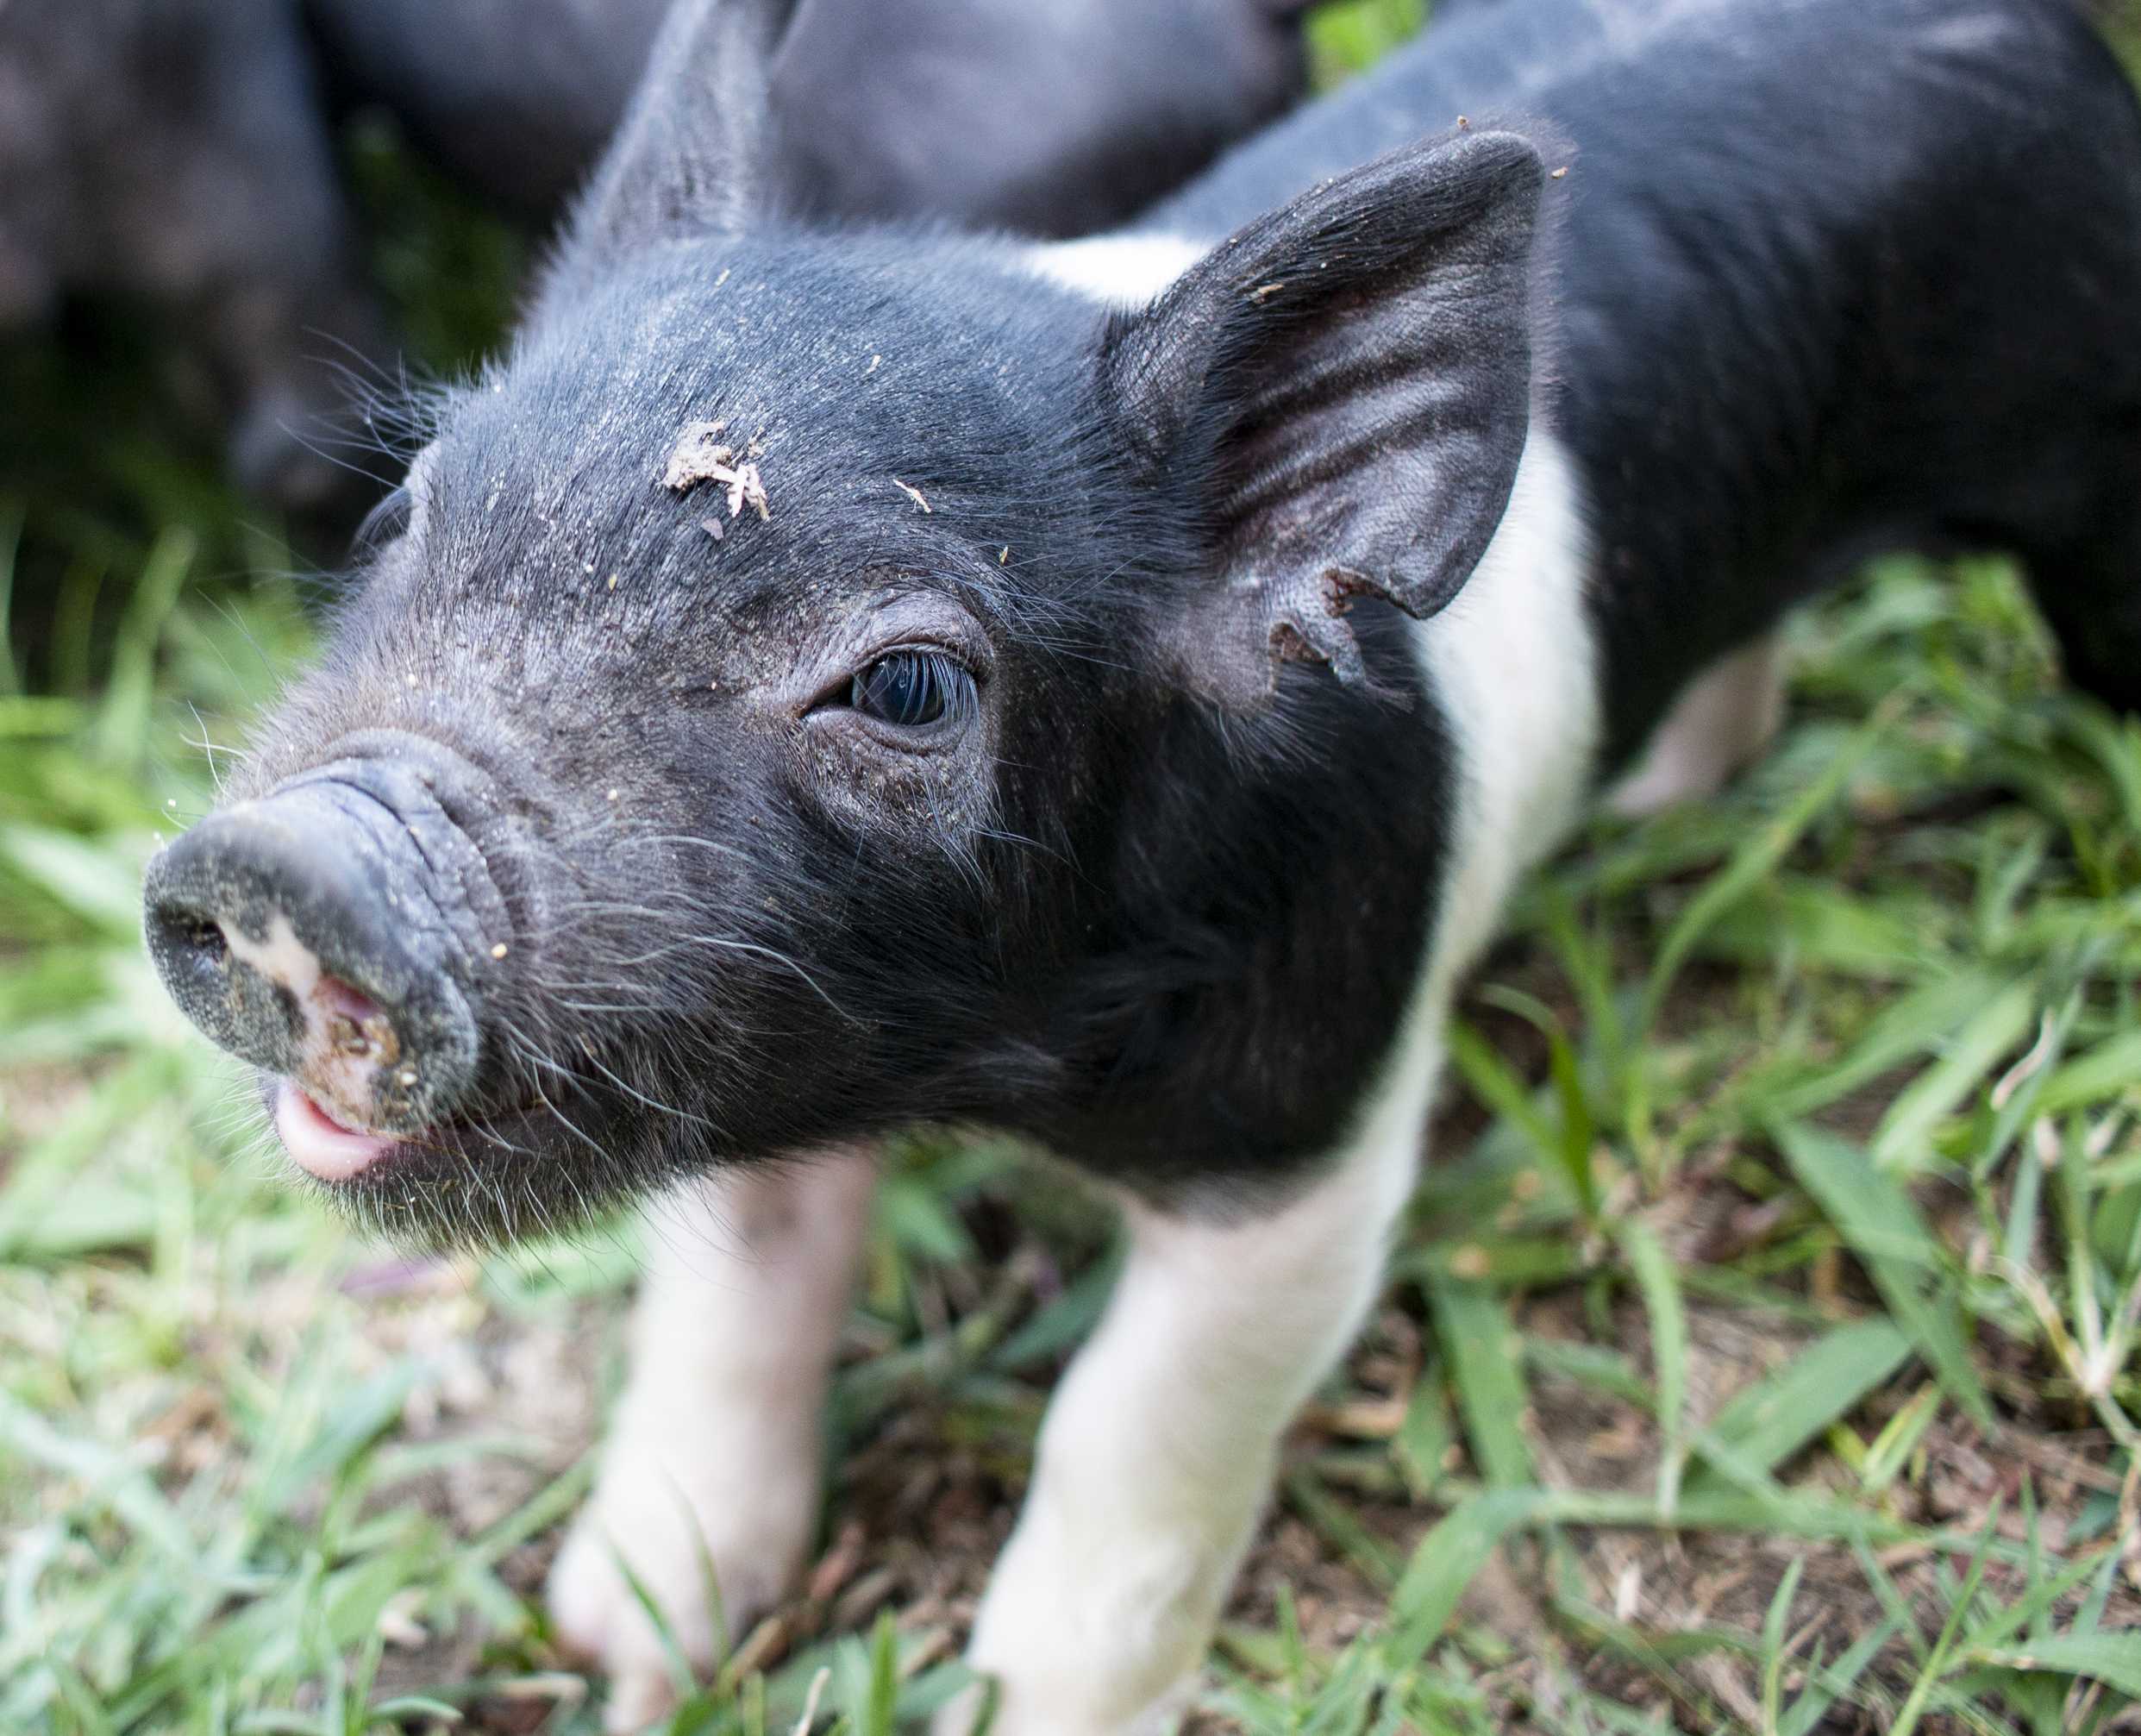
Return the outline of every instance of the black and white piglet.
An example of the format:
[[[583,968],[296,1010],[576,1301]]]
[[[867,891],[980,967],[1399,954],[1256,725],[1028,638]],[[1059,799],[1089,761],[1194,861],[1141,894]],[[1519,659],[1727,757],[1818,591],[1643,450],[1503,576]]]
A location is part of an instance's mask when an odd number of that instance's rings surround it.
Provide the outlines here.
[[[669,52],[723,34],[719,101],[656,75],[533,319],[505,362],[449,402],[407,482],[408,510],[314,670],[264,727],[240,789],[152,868],[147,932],[172,993],[210,1035],[258,1065],[289,1152],[335,1200],[395,1236],[482,1241],[568,1225],[614,1200],[672,1187],[603,1477],[553,1583],[560,1628],[606,1661],[623,1723],[660,1703],[662,1654],[613,1563],[612,1543],[704,1655],[703,1545],[737,1622],[779,1594],[811,1540],[820,1471],[817,1412],[861,1233],[874,1139],[918,1120],[1007,1128],[1086,1170],[1124,1200],[1131,1244],[1117,1298],[1054,1401],[1025,1508],[973,1636],[1010,1732],[1125,1730],[1158,1718],[1200,1662],[1292,1413],[1355,1330],[1415,1168],[1450,993],[1512,884],[1596,792],[1650,759],[1650,799],[1712,780],[1752,743],[1762,683],[1720,677],[1794,603],[1876,548],[1969,544],[2021,553],[2078,682],[2119,705],[2141,697],[2141,110],[2107,51],[2064,0],[1533,0],[1480,8],[1234,156],[1134,233],[1061,247],[786,222],[754,201],[748,4],[693,3]]]

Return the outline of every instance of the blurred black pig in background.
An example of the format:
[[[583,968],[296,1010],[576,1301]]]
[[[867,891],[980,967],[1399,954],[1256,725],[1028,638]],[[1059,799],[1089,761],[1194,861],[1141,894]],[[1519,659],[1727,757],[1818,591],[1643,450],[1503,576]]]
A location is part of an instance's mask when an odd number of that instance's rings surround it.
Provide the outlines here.
[[[288,0],[6,0],[0,7],[0,336],[47,329],[72,298],[130,307],[190,366],[185,393],[196,419],[227,429],[229,471],[247,492],[291,513],[341,515],[371,486],[314,448],[309,432],[344,400],[333,357],[386,353],[385,329],[365,282],[360,241],[345,197],[305,37]]]
[[[1076,234],[1124,218],[1293,103],[1305,82],[1300,19],[1310,0],[794,0],[773,60],[767,102],[776,187],[809,216],[939,215],[970,227],[1005,227],[1050,236]],[[573,191],[623,111],[665,9],[664,0],[304,0],[335,99],[388,107],[440,166],[499,208],[543,220]]]
[[[548,227],[605,141],[642,68],[664,0],[0,0],[0,337],[62,331],[61,380],[108,360],[103,329],[62,318],[77,304],[128,309],[192,424],[222,441],[231,478],[329,555],[378,492],[362,433],[346,438],[354,374],[398,380],[400,340],[382,312],[336,147],[353,115],[384,110],[417,150],[479,203],[528,226]],[[1073,235],[1124,218],[1290,103],[1305,82],[1299,0],[794,0],[779,46],[766,118],[775,186],[795,209],[822,216],[937,216],[964,225]]]

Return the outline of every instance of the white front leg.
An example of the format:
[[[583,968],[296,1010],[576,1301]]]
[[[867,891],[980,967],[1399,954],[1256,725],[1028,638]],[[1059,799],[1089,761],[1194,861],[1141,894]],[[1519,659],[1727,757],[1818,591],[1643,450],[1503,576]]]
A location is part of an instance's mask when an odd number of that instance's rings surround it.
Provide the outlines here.
[[[969,1661],[998,1681],[1000,1736],[1081,1735],[1162,1727],[1192,1685],[1271,1486],[1281,1435],[1296,1411],[1348,1345],[1380,1287],[1390,1227],[1410,1188],[1426,1080],[1424,1068],[1395,1113],[1379,1112],[1367,1135],[1290,1205],[1257,1216],[1174,1216],[1133,1206],[1130,1258],[1104,1321],[1058,1389],[1041,1436],[1034,1482],[1017,1528],[992,1579],[973,1634]]]
[[[637,1730],[666,1711],[674,1695],[663,1646],[617,1566],[621,1556],[649,1593],[690,1660],[700,1669],[791,1588],[816,1531],[822,1471],[823,1404],[830,1366],[848,1310],[875,1174],[868,1154],[846,1153],[717,1177],[679,1189],[648,1213],[649,1265],[633,1323],[630,1374],[613,1422],[596,1489],[552,1572],[548,1599],[560,1637],[598,1662],[610,1678],[609,1728]],[[705,1586],[710,1562],[730,1633],[717,1634]]]
[[[1193,1681],[1268,1490],[1281,1435],[1294,1411],[1345,1348],[1378,1289],[1389,1234],[1410,1188],[1455,981],[1487,944],[1517,877],[1567,831],[1588,782],[1599,722],[1585,583],[1589,563],[1579,485],[1568,456],[1544,429],[1534,429],[1503,524],[1468,585],[1450,606],[1414,629],[1416,648],[1456,750],[1447,863],[1422,981],[1381,1083],[1343,1151],[1282,1211],[1200,1219],[1134,1210],[1130,1263],[1101,1329],[1072,1368],[1048,1416],[1025,1512],[986,1595],[969,1655],[999,1683],[1001,1736],[1092,1736],[1162,1724]]]

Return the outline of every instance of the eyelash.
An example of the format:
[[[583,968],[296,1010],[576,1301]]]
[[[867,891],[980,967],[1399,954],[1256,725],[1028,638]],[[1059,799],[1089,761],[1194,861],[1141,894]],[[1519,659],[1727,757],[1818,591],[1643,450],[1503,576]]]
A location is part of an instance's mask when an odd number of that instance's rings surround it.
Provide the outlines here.
[[[939,731],[963,723],[978,707],[978,693],[973,674],[949,655],[940,651],[911,649],[891,652],[875,661],[852,678],[846,705],[857,712],[901,730]]]

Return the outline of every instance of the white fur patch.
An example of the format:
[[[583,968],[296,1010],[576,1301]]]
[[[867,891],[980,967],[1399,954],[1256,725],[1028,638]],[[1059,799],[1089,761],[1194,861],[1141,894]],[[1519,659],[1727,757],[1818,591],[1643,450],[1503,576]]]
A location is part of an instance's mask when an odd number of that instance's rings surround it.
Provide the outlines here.
[[[1590,547],[1581,490],[1572,462],[1556,439],[1534,428],[1503,522],[1479,567],[1449,606],[1415,628],[1418,653],[1456,736],[1461,784],[1430,978],[1444,999],[1491,939],[1518,878],[1556,847],[1586,805],[1601,727],[1596,657],[1585,595]]]
[[[1317,1382],[1349,1342],[1379,1287],[1389,1225],[1408,1191],[1418,1129],[1384,1117],[1324,1181],[1279,1212],[1239,1222],[1180,1218],[1130,1207],[1131,1253],[1105,1319],[1055,1393],[1041,1440],[1035,1480],[1015,1535],[994,1570],[972,1641],[970,1661],[1000,1685],[995,1730],[1007,1736],[1165,1729],[1180,1708],[1268,1494],[1280,1434]],[[963,1706],[942,1727],[963,1729]]]
[[[1111,306],[1133,310],[1152,302],[1210,249],[1210,243],[1167,234],[1117,234],[1035,246],[1026,251],[1027,264],[1036,274]]]
[[[1380,1288],[1389,1231],[1412,1188],[1453,986],[1488,937],[1516,880],[1556,842],[1584,803],[1599,726],[1592,643],[1583,597],[1587,542],[1573,472],[1556,442],[1535,433],[1503,523],[1481,567],[1453,605],[1417,629],[1418,651],[1456,740],[1460,790],[1437,932],[1389,1069],[1323,1179],[1280,1210],[1238,1222],[1178,1218],[1131,1207],[1132,1252],[1102,1326],[1067,1374],[1048,1413],[1031,1494],[980,1612],[970,1658],[1002,1690],[994,1729],[1006,1736],[1163,1729],[1188,1689],[1268,1492],[1280,1440],[1294,1412],[1349,1344]],[[942,1727],[963,1730],[971,1708],[958,1707]]]

